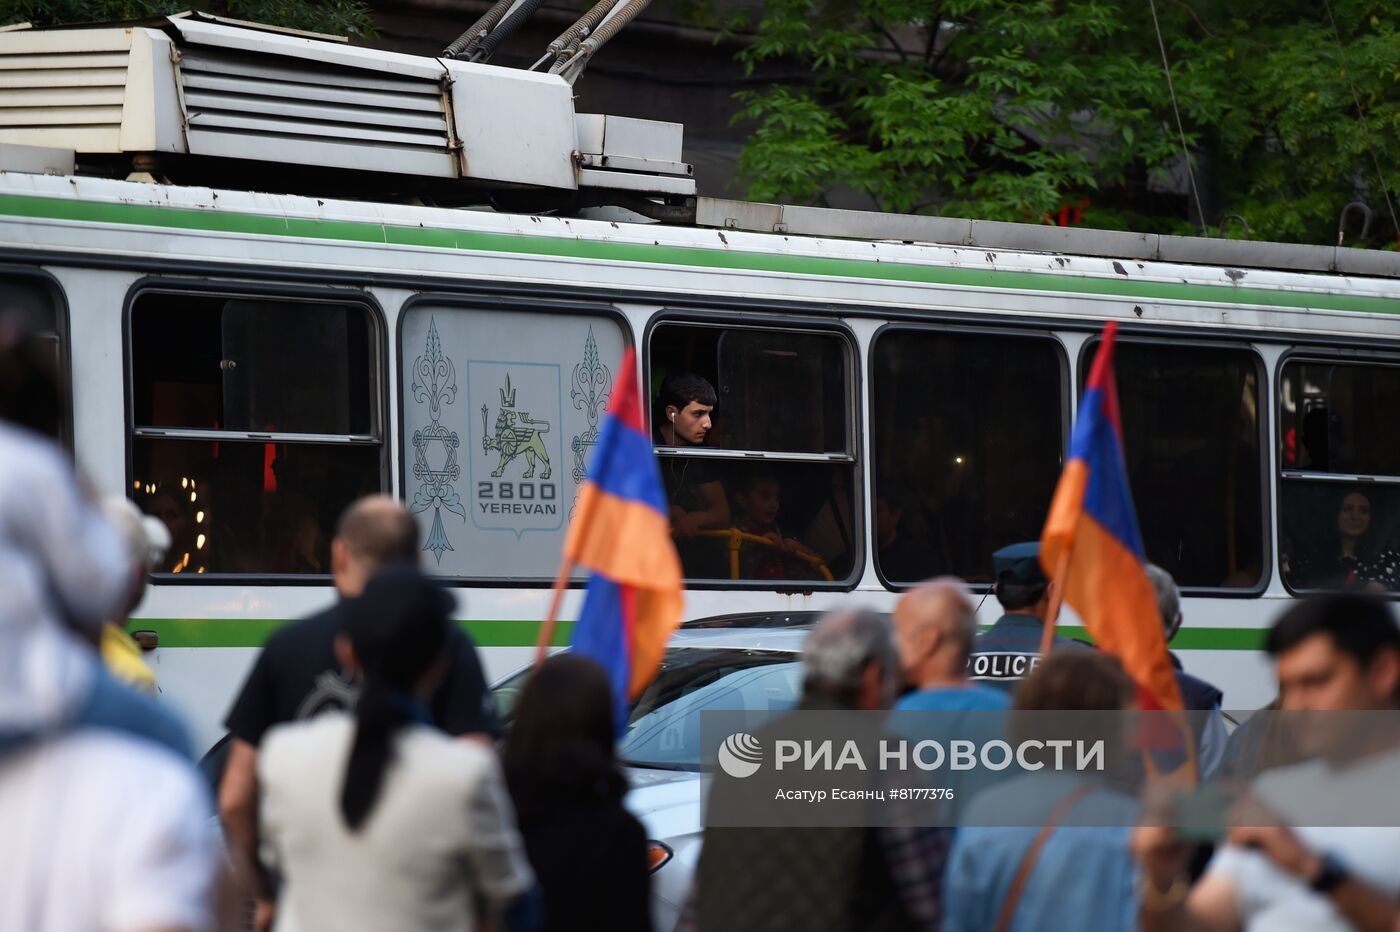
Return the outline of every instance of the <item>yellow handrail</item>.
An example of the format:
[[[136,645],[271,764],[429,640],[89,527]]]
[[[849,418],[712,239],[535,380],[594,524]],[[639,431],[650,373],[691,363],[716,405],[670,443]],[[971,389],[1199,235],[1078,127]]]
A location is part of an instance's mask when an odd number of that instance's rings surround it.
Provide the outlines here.
[[[769,538],[747,532],[735,527],[725,529],[716,529],[699,531],[696,536],[715,538],[726,538],[728,543],[731,579],[740,580],[739,567],[739,554],[743,543],[754,543],[776,549],[783,549],[787,553],[807,563],[819,572],[826,581],[833,581],[833,575],[823,560],[818,555],[792,550],[788,550]]]

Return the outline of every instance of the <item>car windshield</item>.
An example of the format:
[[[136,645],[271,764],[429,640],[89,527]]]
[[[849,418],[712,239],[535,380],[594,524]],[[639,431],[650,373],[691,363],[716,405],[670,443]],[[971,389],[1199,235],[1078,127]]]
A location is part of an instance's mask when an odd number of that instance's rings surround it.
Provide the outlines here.
[[[621,762],[629,766],[689,771],[701,770],[700,712],[705,711],[775,712],[792,708],[800,692],[800,656],[790,652],[736,649],[676,647],[667,651],[659,674],[632,707],[626,730],[617,749]],[[513,718],[515,704],[530,672],[528,668],[503,682],[495,691],[498,708],[507,728]]]

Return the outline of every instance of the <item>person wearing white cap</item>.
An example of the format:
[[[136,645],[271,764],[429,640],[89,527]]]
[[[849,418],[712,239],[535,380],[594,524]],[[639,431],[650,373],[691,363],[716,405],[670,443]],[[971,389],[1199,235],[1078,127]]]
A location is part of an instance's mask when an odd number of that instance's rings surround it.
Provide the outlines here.
[[[142,647],[126,632],[126,619],[140,604],[144,596],[149,574],[162,560],[171,543],[170,534],[164,523],[157,518],[144,515],[132,501],[123,496],[111,496],[103,500],[102,507],[106,516],[121,533],[137,577],[125,607],[103,627],[99,651],[106,668],[118,681],[149,694],[157,692],[154,673],[144,660]]]

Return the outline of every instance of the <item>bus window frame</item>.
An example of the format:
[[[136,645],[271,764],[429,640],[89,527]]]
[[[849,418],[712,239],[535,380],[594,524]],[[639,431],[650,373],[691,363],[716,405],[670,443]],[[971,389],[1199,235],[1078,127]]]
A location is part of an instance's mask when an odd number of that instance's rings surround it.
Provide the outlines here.
[[[526,297],[477,291],[467,292],[420,291],[409,296],[399,305],[395,322],[394,347],[398,360],[403,359],[403,326],[409,311],[422,304],[466,310],[569,315],[607,318],[617,323],[626,348],[637,348],[629,317],[615,304],[564,297]],[[450,576],[433,573],[431,578],[444,585],[463,588],[536,589],[553,585],[554,576],[497,578],[482,576]],[[396,369],[399,383],[394,385],[396,426],[393,440],[397,447],[398,486],[391,494],[408,506],[408,482],[407,445],[399,442],[404,420],[405,394],[402,390],[403,372],[401,367]],[[568,580],[566,588],[585,588],[586,574]]]
[[[875,423],[875,351],[880,340],[889,330],[923,333],[944,333],[956,336],[990,337],[1045,342],[1054,347],[1060,370],[1060,425],[1061,441],[1060,456],[1062,463],[1066,457],[1071,436],[1073,403],[1069,351],[1055,326],[1049,323],[1028,326],[1008,321],[984,324],[966,324],[931,322],[893,321],[882,325],[871,335],[867,368],[871,375],[867,396],[869,423]],[[880,567],[874,540],[876,529],[871,518],[869,547],[872,565],[881,584],[887,591],[902,592],[918,585],[918,581],[900,583],[888,580]],[[873,511],[875,492],[873,437],[869,472],[871,507]],[[992,583],[967,583],[969,591],[988,595],[992,590]]]
[[[1275,535],[1267,500],[1273,489],[1271,478],[1274,459],[1268,418],[1257,417],[1260,449],[1266,453],[1260,457],[1260,473],[1261,569],[1259,579],[1250,587],[1214,587],[1177,585],[1183,596],[1239,599],[1260,597],[1270,588],[1277,562]],[[1254,363],[1261,407],[1265,404],[1273,404],[1277,393],[1270,381],[1267,365],[1254,341],[1234,341],[1214,336],[1195,337],[1186,333],[1174,333],[1169,337],[1149,331],[1121,326],[1116,344],[1150,345],[1212,349],[1246,350]],[[1079,351],[1077,363],[1077,392],[1081,398],[1093,365],[1093,352],[1102,342],[1102,333],[1096,333],[1086,340]],[[1136,513],[1136,495],[1133,507]]]
[[[340,286],[249,281],[232,278],[187,279],[156,274],[137,280],[127,291],[122,306],[122,366],[124,395],[125,465],[124,497],[128,494],[134,473],[134,439],[153,439],[259,443],[278,442],[340,446],[378,446],[379,492],[390,492],[389,413],[384,389],[388,378],[388,330],[383,307],[371,291]],[[371,337],[375,344],[370,353],[375,383],[371,411],[374,433],[370,435],[336,435],[203,430],[176,428],[139,428],[135,423],[132,312],[138,299],[148,294],[186,294],[198,297],[248,298],[362,306],[368,313]],[[195,574],[152,573],[149,578],[154,585],[199,586],[235,585],[324,586],[333,585],[333,574],[213,573]]]
[[[1276,440],[1271,455],[1278,464],[1273,471],[1278,483],[1274,519],[1281,530],[1284,526],[1284,503],[1283,486],[1285,482],[1364,483],[1383,486],[1400,487],[1400,475],[1366,475],[1355,473],[1326,473],[1307,470],[1285,470],[1281,455],[1281,447],[1284,434],[1282,405],[1284,369],[1291,363],[1316,363],[1328,365],[1375,366],[1400,369],[1400,348],[1379,349],[1357,345],[1327,347],[1310,344],[1289,345],[1277,361],[1272,388],[1274,393],[1273,415]],[[1280,569],[1278,575],[1286,591],[1295,597],[1304,597],[1331,590],[1295,588],[1281,570],[1283,554],[1275,552],[1274,557]],[[1387,593],[1383,596],[1390,601],[1400,601],[1400,591]],[[1282,541],[1274,543],[1275,550]]]
[[[775,592],[781,594],[803,594],[813,592],[852,592],[859,586],[867,561],[866,466],[861,457],[865,426],[860,398],[865,369],[856,332],[840,317],[816,318],[799,313],[785,313],[738,305],[729,309],[691,308],[669,302],[650,315],[642,335],[640,362],[645,386],[649,386],[652,372],[651,342],[656,329],[667,325],[834,335],[841,339],[847,362],[846,397],[846,451],[842,454],[779,453],[756,450],[714,450],[698,451],[652,444],[655,456],[697,456],[717,461],[761,461],[839,465],[853,470],[851,529],[854,550],[850,573],[834,580],[799,580],[796,585],[774,586],[775,581],[696,578],[686,577],[683,584],[689,589]],[[652,393],[647,390],[642,411],[648,425],[652,424]]]
[[[62,394],[61,404],[62,422],[60,426],[59,441],[71,459],[75,454],[75,415],[72,362],[71,327],[71,316],[66,294],[59,279],[44,267],[0,263],[0,278],[11,279],[26,279],[37,283],[49,293],[56,315],[55,330],[59,338],[59,387]]]

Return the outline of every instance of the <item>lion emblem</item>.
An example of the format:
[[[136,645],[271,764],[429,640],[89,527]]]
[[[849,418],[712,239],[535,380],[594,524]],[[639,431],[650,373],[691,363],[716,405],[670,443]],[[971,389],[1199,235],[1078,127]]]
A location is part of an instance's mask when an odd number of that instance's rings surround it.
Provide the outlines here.
[[[526,479],[534,478],[537,465],[544,469],[539,479],[546,480],[551,477],[551,464],[541,436],[552,428],[549,422],[532,420],[527,412],[515,411],[516,393],[507,374],[504,387],[500,391],[501,406],[496,419],[494,436],[486,433],[489,411],[485,404],[481,408],[483,427],[483,453],[499,449],[500,458],[496,468],[490,475],[495,478],[503,477],[506,466],[520,456],[524,455],[528,467],[521,478]]]

